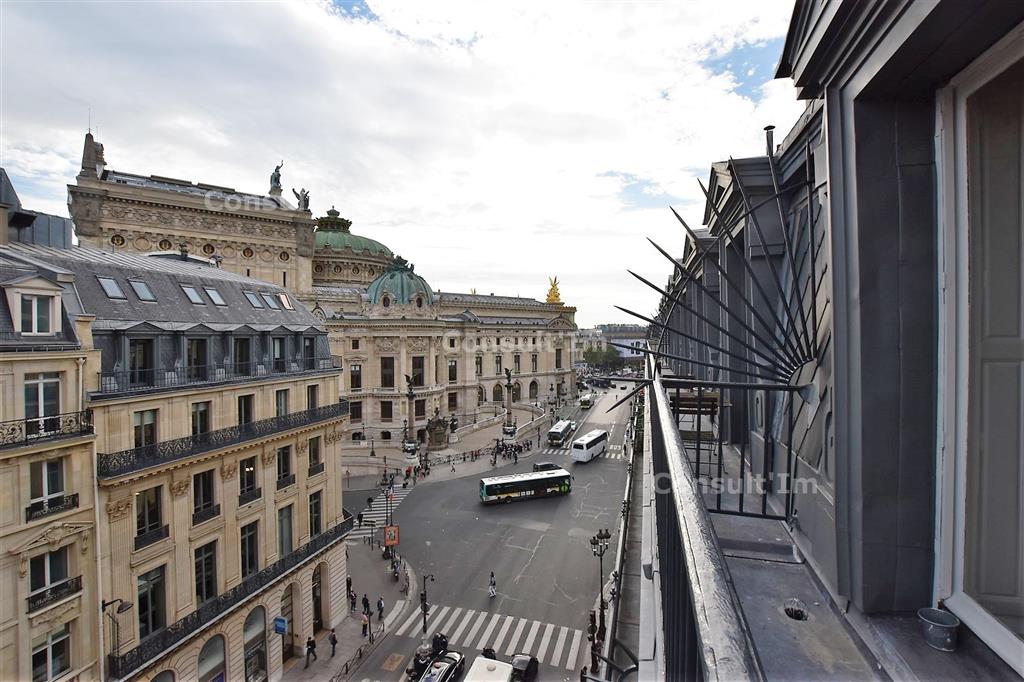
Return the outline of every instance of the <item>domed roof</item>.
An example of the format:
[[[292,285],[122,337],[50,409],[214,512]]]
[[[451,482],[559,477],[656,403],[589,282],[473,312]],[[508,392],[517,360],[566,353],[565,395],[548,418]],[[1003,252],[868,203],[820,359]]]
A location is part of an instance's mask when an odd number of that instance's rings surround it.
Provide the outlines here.
[[[433,302],[433,294],[427,282],[421,277],[413,272],[413,266],[399,256],[395,256],[388,269],[371,282],[367,289],[367,294],[372,304],[382,305],[386,295],[388,298],[388,304],[409,304],[414,302],[418,295],[422,296],[425,305]]]
[[[350,233],[351,221],[341,218],[339,212],[332,207],[325,216],[317,219],[317,228],[315,232],[315,250],[329,249],[339,251],[350,249],[357,254],[367,252],[372,256],[382,256],[386,258],[393,258],[393,253],[389,248],[375,240]]]

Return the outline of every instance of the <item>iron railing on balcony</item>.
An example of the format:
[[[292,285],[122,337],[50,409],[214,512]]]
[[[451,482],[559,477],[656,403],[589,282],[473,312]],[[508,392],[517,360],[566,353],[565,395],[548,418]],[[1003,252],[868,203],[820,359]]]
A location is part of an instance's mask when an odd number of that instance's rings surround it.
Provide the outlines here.
[[[42,441],[81,436],[93,434],[92,410],[51,415],[35,418],[18,419],[0,422],[0,448],[24,446]]]
[[[164,525],[142,533],[138,534],[134,537],[134,550],[139,550],[169,537],[169,525]]]
[[[267,362],[247,362],[184,366],[166,368],[153,368],[103,372],[99,372],[99,388],[93,392],[94,396],[112,397],[118,395],[157,390],[170,390],[202,384],[232,382],[265,377],[328,370],[334,368],[331,357],[311,357],[299,356],[291,359],[278,358]]]
[[[353,527],[353,516],[347,515],[345,519],[271,565],[245,579],[241,583],[199,606],[196,610],[145,640],[140,645],[121,655],[111,654],[108,658],[110,672],[113,678],[120,679],[128,677],[206,627],[241,605],[253,596],[269,587],[326,550],[343,541]]]
[[[46,499],[31,503],[26,509],[26,523],[49,515],[77,508],[79,505],[79,496],[77,492],[72,494],[50,497]]]
[[[205,508],[194,511],[192,518],[192,525],[195,526],[217,517],[220,515],[221,509],[219,504],[214,504]]]
[[[348,402],[343,400],[334,404],[252,422],[245,424],[113,453],[99,453],[98,458],[98,475],[102,478],[108,478],[186,458],[265,437],[280,432],[348,415]]]
[[[31,614],[64,598],[81,591],[82,587],[81,576],[76,576],[50,586],[42,590],[32,594],[27,599],[27,613]]]
[[[325,466],[324,462],[318,462],[310,466],[308,470],[308,477],[312,477],[317,475],[321,473],[325,470]]]
[[[262,494],[261,487],[241,492],[238,498],[238,506],[241,506],[257,500],[261,498]]]
[[[294,473],[279,477],[276,482],[276,489],[281,490],[294,484],[296,480],[296,475]]]

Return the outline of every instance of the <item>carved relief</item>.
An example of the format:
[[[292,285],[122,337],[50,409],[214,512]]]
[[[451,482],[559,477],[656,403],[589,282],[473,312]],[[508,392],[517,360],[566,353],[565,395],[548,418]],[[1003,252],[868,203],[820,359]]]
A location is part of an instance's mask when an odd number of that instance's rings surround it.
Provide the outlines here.
[[[274,451],[269,450],[262,453],[261,458],[264,465],[269,466],[275,463],[276,455]]]
[[[109,501],[106,506],[108,517],[113,521],[121,518],[130,513],[132,506],[132,498],[124,498],[122,499]]]
[[[297,453],[301,455],[305,454],[308,450],[308,441],[304,440],[300,440],[296,446]]]
[[[77,225],[79,219],[83,220],[94,229],[99,218],[107,218],[139,224],[154,224],[201,231],[210,234],[231,234],[245,236],[257,235],[263,237],[282,239],[290,241],[295,239],[295,228],[281,227],[254,220],[231,219],[220,216],[209,216],[190,214],[179,209],[165,210],[151,209],[140,206],[101,203],[101,199],[73,192],[72,212]]]
[[[38,613],[30,618],[30,626],[34,628],[44,625],[46,630],[53,630],[58,624],[70,619],[70,614],[79,608],[79,599],[73,599],[52,608],[44,610]]]
[[[238,466],[237,462],[232,462],[230,463],[226,463],[221,467],[220,472],[222,480],[226,481],[231,480],[234,478],[237,472]]]
[[[173,496],[177,497],[185,494],[189,491],[190,481],[187,479],[183,479],[172,483],[170,487]]]
[[[411,337],[409,340],[409,350],[419,352],[426,351],[428,347],[428,339],[425,337]]]
[[[393,337],[381,337],[374,340],[378,351],[383,352],[394,352],[397,348],[397,339]]]

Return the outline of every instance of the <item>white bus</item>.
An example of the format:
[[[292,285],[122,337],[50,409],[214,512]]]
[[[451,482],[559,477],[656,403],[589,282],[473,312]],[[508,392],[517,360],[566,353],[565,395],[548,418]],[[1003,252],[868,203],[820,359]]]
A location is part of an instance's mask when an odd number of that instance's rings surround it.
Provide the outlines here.
[[[561,446],[571,434],[572,428],[572,423],[568,420],[562,420],[553,425],[548,434],[548,441],[549,445]]]
[[[603,430],[594,430],[579,438],[573,441],[571,449],[571,454],[574,461],[581,462],[588,462],[604,453],[607,447],[608,433]]]
[[[593,394],[588,393],[581,396],[580,399],[580,407],[583,409],[589,409],[593,404]]]
[[[570,494],[572,485],[572,475],[563,469],[558,468],[548,470],[528,472],[485,478],[480,479],[479,495],[482,503],[486,504],[499,503],[507,503],[521,499],[530,499],[547,496]]]

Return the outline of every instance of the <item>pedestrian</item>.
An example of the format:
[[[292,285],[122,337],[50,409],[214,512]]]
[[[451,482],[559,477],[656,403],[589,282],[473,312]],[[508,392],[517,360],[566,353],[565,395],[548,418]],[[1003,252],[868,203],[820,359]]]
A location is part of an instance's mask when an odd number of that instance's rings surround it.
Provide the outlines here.
[[[334,657],[337,644],[338,640],[336,636],[335,629],[332,627],[328,640],[331,646],[331,657]]]
[[[367,510],[368,510],[372,509],[372,505],[373,499],[372,497],[367,497]]]
[[[363,513],[358,511],[357,516],[357,524],[359,528],[361,528],[363,520]]]
[[[587,673],[588,669],[585,665],[581,670],[579,678],[580,682],[586,682],[587,678]]]
[[[383,620],[385,603],[381,594],[378,599],[376,604],[378,612],[378,620]]]
[[[451,467],[451,472],[454,473],[456,472],[455,462],[453,461],[452,460]]]
[[[493,570],[490,574],[488,589],[489,597],[493,599],[496,595],[496,579]]]
[[[351,590],[349,594],[350,608],[350,612],[355,612],[357,603],[357,595],[355,591]]]
[[[364,612],[361,617],[362,633],[362,637],[367,637],[369,628],[369,620],[367,615],[368,614]]]
[[[306,649],[306,657],[305,664],[304,668],[308,668],[310,663],[310,656],[313,660],[317,660],[316,648],[316,642],[312,637],[308,637],[305,647]]]
[[[362,602],[363,608],[364,613],[370,613],[370,603],[366,594],[364,594],[362,598]]]
[[[352,583],[352,581],[351,576],[347,576],[346,579],[346,592],[347,594],[351,593]]]

